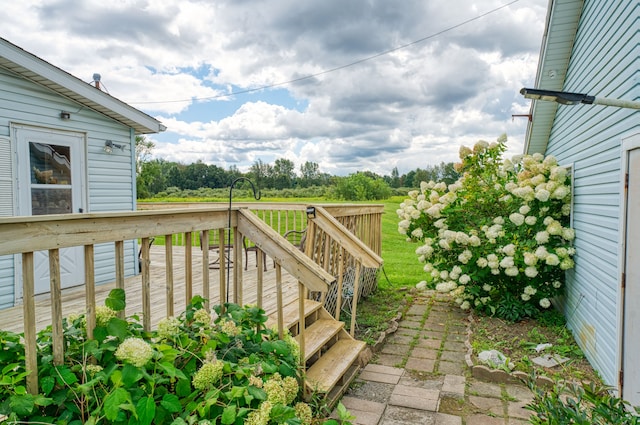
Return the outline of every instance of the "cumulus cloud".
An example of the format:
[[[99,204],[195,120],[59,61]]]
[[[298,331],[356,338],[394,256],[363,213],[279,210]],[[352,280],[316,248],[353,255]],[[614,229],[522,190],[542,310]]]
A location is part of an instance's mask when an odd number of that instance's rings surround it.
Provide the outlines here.
[[[306,2],[283,0],[260,2],[244,0],[123,0],[115,2],[59,0],[46,1],[27,0],[4,5],[3,37],[88,82],[95,71],[101,73],[103,85],[113,95],[160,119],[169,129],[163,134],[150,136],[157,144],[155,156],[185,163],[199,161],[247,170],[254,161],[272,162],[281,156],[293,160],[298,166],[306,161],[317,162],[324,173],[345,174],[364,169],[387,175],[397,166],[401,173],[443,161],[456,161],[459,144],[471,145],[479,139],[492,140],[504,132],[510,136],[509,153],[521,152],[527,120],[511,121],[511,114],[527,113],[528,104],[517,91],[533,82],[546,11],[546,0],[517,2],[485,16],[480,16],[507,3],[499,0],[405,1],[369,0]],[[402,45],[409,46],[378,55]],[[247,94],[226,95],[249,90]]]

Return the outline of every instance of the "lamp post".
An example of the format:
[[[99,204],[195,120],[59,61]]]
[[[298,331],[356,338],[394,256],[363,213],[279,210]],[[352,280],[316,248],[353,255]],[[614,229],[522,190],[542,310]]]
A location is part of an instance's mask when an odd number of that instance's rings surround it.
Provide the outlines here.
[[[588,104],[593,104],[623,108],[636,109],[640,109],[640,102],[597,97],[586,94],[565,92],[545,90],[527,88],[523,88],[519,91],[525,98],[530,99],[548,101],[554,101],[563,105]]]

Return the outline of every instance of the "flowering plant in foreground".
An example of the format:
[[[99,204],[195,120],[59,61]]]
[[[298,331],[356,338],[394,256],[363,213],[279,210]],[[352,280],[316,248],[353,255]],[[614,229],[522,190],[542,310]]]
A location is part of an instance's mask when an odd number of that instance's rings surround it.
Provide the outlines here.
[[[279,340],[276,332],[263,326],[267,319],[264,311],[254,306],[241,307],[234,304],[226,304],[224,314],[218,305],[211,313],[204,308],[204,299],[196,295],[182,315],[161,320],[154,332],[144,332],[136,316],[121,320],[115,312],[125,308],[124,291],[117,289],[111,292],[105,305],[96,309],[97,320],[93,339],[88,338],[86,332],[86,318],[82,315],[71,316],[63,321],[65,353],[63,365],[53,364],[51,327],[38,333],[38,362],[39,394],[31,395],[26,392],[25,352],[20,335],[0,330],[0,368],[2,375],[0,390],[0,416],[7,415],[7,423],[62,423],[71,425],[90,424],[166,424],[177,425],[234,424],[245,423],[251,425],[286,424],[295,425],[310,424],[312,420],[311,408],[303,402],[298,365],[299,348],[295,339]]]
[[[558,165],[555,157],[538,154],[515,157],[511,160],[502,160],[506,139],[503,135],[496,143],[479,142],[472,148],[460,147],[460,163],[455,167],[463,176],[456,182],[448,186],[444,183],[422,182],[419,190],[412,191],[397,211],[399,218],[399,232],[419,244],[416,252],[428,275],[427,279],[438,291],[450,293],[463,310],[471,308],[511,320],[536,315],[539,310],[550,308],[552,298],[562,293],[564,281],[564,271],[574,267],[572,242],[575,236],[574,230],[568,227],[571,195],[570,178],[565,168]]]

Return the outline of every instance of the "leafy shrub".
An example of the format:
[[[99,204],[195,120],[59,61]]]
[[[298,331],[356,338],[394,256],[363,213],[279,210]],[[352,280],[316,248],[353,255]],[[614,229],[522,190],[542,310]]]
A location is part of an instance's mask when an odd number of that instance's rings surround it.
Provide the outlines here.
[[[408,240],[421,243],[416,252],[430,281],[438,291],[451,293],[462,309],[472,308],[512,321],[536,315],[539,310],[551,307],[551,299],[562,292],[565,271],[573,267],[575,250],[570,244],[575,235],[573,229],[567,227],[571,201],[570,178],[565,168],[558,166],[555,158],[538,154],[514,157],[512,161],[501,159],[505,149],[506,138],[502,137],[495,143],[479,142],[471,149],[463,146],[460,150],[461,163],[455,166],[463,176],[453,184],[422,182],[419,190],[409,192],[410,198],[401,204],[397,212],[400,219],[399,232],[407,235]]]
[[[181,317],[165,319],[159,323],[157,331],[145,332],[135,316],[125,320],[117,317],[116,312],[125,308],[124,291],[116,289],[111,292],[105,306],[97,308],[94,340],[86,337],[86,317],[79,315],[64,319],[65,358],[62,365],[53,364],[51,328],[38,333],[38,372],[40,394],[28,394],[25,388],[24,349],[17,334],[1,332],[0,367],[2,371],[0,413],[8,416],[8,423],[23,421],[76,425],[85,424],[170,424],[176,425],[217,423],[228,424],[310,424],[311,409],[300,401],[297,345],[293,338],[279,340],[276,332],[263,328],[267,317],[262,309],[227,304],[224,313],[216,306],[216,320],[203,308],[204,299],[196,296]]]
[[[384,180],[370,176],[365,173],[358,172],[345,177],[340,177],[336,178],[336,186],[333,188],[334,196],[338,199],[353,201],[380,200],[389,198],[391,195],[391,190],[389,186]]]
[[[556,383],[552,388],[544,389],[535,385],[535,377],[529,380],[529,386],[534,394],[534,400],[525,407],[535,413],[529,419],[530,424],[539,425],[563,425],[567,424],[584,425],[600,425],[619,424],[631,425],[640,424],[640,409],[634,408],[636,414],[632,413],[628,403],[610,393],[611,389],[593,384],[581,385],[574,383]]]

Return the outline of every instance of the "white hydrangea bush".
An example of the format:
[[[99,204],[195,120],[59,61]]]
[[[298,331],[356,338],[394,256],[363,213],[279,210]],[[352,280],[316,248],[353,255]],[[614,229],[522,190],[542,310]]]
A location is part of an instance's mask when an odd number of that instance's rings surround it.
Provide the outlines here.
[[[462,309],[473,308],[511,320],[536,315],[539,310],[550,308],[552,298],[563,292],[564,271],[573,268],[575,250],[572,245],[576,233],[568,226],[571,209],[571,181],[566,168],[559,166],[554,156],[544,157],[540,154],[515,156],[512,160],[502,160],[506,141],[504,136],[494,143],[478,142],[472,149],[463,146],[459,151],[461,161],[455,168],[462,176],[456,183],[447,186],[444,182],[422,182],[419,190],[412,191],[396,212],[400,219],[398,231],[419,244],[415,251],[427,274],[427,280],[437,291],[450,293]]]

